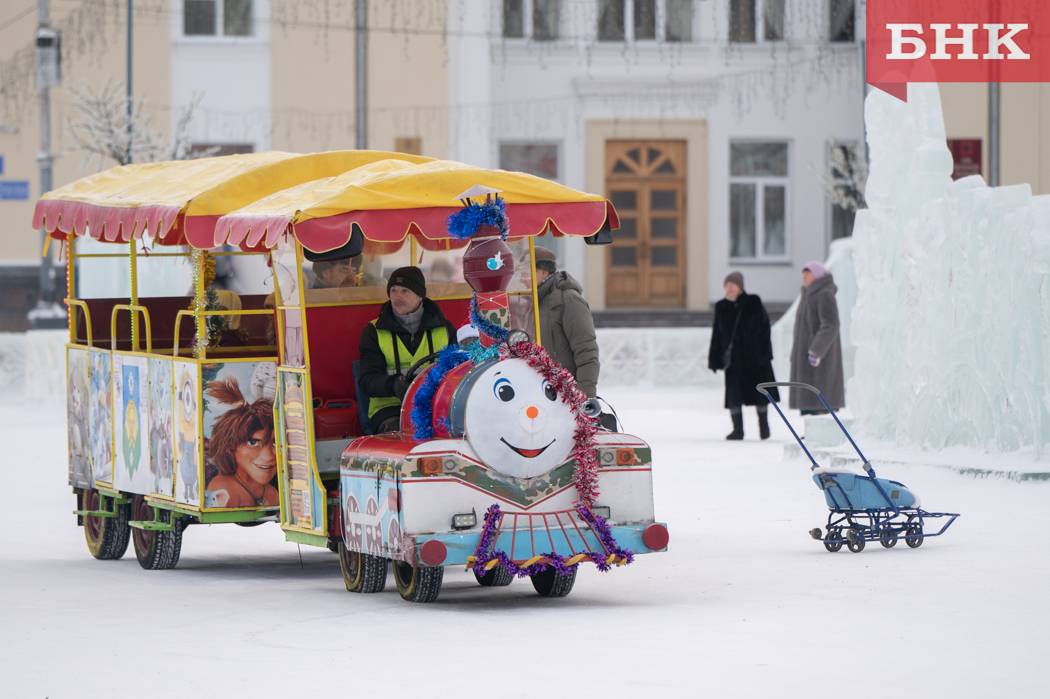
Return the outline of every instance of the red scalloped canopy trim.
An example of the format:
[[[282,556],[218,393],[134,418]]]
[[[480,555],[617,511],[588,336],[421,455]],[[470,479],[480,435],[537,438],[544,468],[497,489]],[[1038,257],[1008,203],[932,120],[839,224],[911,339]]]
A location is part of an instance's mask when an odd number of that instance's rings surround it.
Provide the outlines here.
[[[135,208],[102,207],[86,203],[55,200],[42,200],[37,202],[34,212],[33,223],[34,230],[43,227],[54,239],[65,240],[69,235],[80,236],[87,234],[100,241],[126,243],[133,238],[141,239],[145,231],[150,231],[165,244],[179,244],[164,239],[175,225],[181,211],[179,207],[159,205]]]
[[[323,218],[309,219],[293,225],[296,238],[308,249],[320,253],[339,248],[349,240],[354,222],[360,226],[367,240],[377,243],[401,244],[408,235],[415,235],[424,249],[435,250],[461,248],[466,242],[450,240],[447,231],[447,220],[460,206],[427,208],[354,211]],[[600,230],[608,217],[612,228],[619,228],[618,220],[611,204],[604,202],[528,204],[509,204],[507,210],[512,236],[519,237],[539,235],[550,226],[554,235],[590,236]],[[209,232],[206,217],[188,217],[186,226],[188,240],[196,247],[212,247],[225,244],[273,247],[288,229],[290,216],[223,216]]]

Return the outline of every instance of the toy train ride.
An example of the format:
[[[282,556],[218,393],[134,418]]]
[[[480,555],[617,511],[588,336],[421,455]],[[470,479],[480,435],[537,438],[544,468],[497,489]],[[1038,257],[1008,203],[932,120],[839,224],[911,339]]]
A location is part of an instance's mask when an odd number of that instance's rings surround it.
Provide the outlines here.
[[[589,245],[608,242],[619,221],[610,202],[536,177],[393,153],[348,151],[307,155],[267,153],[124,166],[79,180],[40,198],[33,221],[64,245],[70,317],[67,368],[69,475],[89,550],[98,559],[122,558],[130,541],[143,569],[175,568],[186,528],[197,523],[279,523],[287,540],[336,550],[348,591],[379,592],[390,568],[402,598],[420,603],[436,600],[447,565],[466,566],[483,586],[501,586],[528,576],[539,594],[554,598],[571,592],[579,564],[590,562],[602,570],[629,563],[639,554],[666,550],[668,534],[653,509],[651,450],[637,437],[603,429],[572,378],[539,347],[534,245],[537,235],[582,236]],[[415,364],[401,409],[400,432],[370,435],[369,399],[357,383],[358,337],[386,300],[382,263],[406,252],[414,265],[431,258],[427,295],[457,327],[470,321],[480,338],[466,346],[451,345]],[[77,239],[88,238],[124,248],[131,287],[126,297],[77,297],[77,288],[89,286],[93,259],[118,257]],[[139,296],[139,280],[172,258],[190,261],[193,296]],[[237,295],[214,288],[215,263],[258,264],[274,293]],[[305,264],[349,260],[347,282],[337,288],[309,288]],[[463,276],[437,280],[438,267],[462,256]]]

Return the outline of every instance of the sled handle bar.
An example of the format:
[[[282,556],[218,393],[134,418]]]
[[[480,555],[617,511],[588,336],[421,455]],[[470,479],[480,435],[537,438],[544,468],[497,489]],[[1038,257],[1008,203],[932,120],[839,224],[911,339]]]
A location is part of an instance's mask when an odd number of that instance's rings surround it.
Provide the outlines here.
[[[759,384],[755,387],[759,392],[766,396],[780,415],[787,426],[812,463],[811,470],[815,469],[819,466],[811,454],[790,424],[776,402],[771,398],[767,389],[771,387],[788,387],[804,389],[815,393],[834,419],[860,457],[865,471],[875,477],[874,471],[870,463],[863,454],[834,411],[817,388],[809,384],[798,382],[768,382]]]

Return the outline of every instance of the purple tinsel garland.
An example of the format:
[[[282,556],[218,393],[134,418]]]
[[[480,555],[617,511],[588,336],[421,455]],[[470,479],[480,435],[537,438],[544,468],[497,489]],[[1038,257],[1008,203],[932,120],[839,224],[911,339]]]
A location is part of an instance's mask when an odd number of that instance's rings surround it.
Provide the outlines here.
[[[484,528],[476,550],[474,570],[484,577],[488,572],[485,566],[494,559],[512,575],[519,578],[533,576],[545,570],[550,565],[561,576],[570,574],[579,564],[570,566],[565,563],[565,558],[553,552],[540,554],[548,559],[549,563],[538,563],[520,568],[503,550],[493,550],[496,524],[500,517],[500,509],[498,504],[494,504],[486,511]],[[589,524],[608,552],[625,559],[625,565],[632,563],[634,559],[633,552],[618,547],[607,523],[581,504],[576,511]],[[611,567],[602,554],[589,553],[588,556],[601,572],[607,572]]]

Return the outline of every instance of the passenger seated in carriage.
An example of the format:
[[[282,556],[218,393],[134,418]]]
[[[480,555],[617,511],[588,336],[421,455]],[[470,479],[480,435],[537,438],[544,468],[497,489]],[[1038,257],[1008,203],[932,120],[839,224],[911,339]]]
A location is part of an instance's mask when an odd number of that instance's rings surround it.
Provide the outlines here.
[[[359,342],[360,360],[360,386],[369,397],[368,415],[374,434],[397,431],[399,426],[401,404],[411,382],[406,375],[415,363],[448,345],[456,343],[456,329],[445,317],[438,305],[426,297],[426,279],[418,267],[404,267],[395,271],[387,284],[388,301],[381,308],[377,319],[365,326]]]

